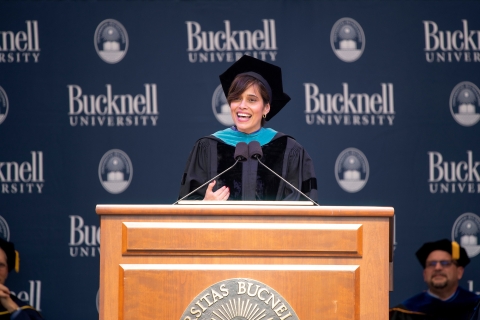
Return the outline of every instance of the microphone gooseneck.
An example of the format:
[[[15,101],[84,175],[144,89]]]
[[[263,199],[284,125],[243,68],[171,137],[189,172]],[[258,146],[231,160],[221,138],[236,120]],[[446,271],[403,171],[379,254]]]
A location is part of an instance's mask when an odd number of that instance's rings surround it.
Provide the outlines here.
[[[251,141],[248,145],[248,149],[250,157],[257,160],[259,163],[279,178],[297,191],[302,195],[313,203],[318,206],[320,206],[320,205],[301,191],[288,181],[264,164],[260,159],[262,158],[263,154],[260,144],[258,141]]]
[[[231,169],[239,162],[243,162],[247,160],[248,156],[248,147],[246,143],[244,142],[240,142],[236,144],[234,156],[235,162],[233,165],[222,172],[201,185],[200,186],[183,197],[174,202],[172,205],[176,205],[180,201],[186,198],[214,180],[223,174]]]

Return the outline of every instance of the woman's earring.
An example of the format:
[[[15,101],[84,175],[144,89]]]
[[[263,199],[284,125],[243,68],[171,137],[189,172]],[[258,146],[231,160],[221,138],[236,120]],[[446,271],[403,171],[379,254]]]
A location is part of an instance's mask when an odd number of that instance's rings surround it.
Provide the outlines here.
[[[263,114],[262,118],[263,116],[264,120],[266,118],[266,114]]]

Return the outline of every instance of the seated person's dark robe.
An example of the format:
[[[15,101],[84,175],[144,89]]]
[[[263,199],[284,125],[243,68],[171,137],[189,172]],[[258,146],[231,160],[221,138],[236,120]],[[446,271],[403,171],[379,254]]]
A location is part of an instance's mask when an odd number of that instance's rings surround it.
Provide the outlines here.
[[[459,287],[453,296],[447,300],[443,301],[433,296],[426,292],[421,293],[403,302],[398,306],[390,310],[390,320],[470,320],[475,312],[475,308],[479,302],[480,297],[473,293]]]
[[[0,320],[10,320],[8,319],[17,320],[40,320],[44,319],[40,313],[32,307],[20,300],[15,296],[11,295],[12,300],[19,306],[21,310],[13,313],[8,312],[0,303]]]

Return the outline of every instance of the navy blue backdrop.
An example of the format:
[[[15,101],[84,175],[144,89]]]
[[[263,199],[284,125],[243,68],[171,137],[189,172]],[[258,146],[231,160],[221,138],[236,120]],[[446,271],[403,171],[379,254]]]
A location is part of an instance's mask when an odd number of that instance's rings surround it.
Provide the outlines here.
[[[480,233],[480,71],[480,2],[468,1],[265,1],[1,1],[0,11],[0,235],[14,242],[21,255],[21,273],[12,273],[6,283],[18,296],[40,309],[48,319],[70,318],[75,319],[97,318],[97,294],[99,286],[99,220],[95,212],[95,204],[166,204],[175,202],[184,164],[196,139],[231,125],[223,96],[218,90],[218,75],[244,53],[282,66],[285,90],[293,99],[267,126],[294,136],[309,152],[314,161],[319,184],[319,202],[324,205],[393,206],[396,214],[394,291],[390,295],[391,306],[426,288],[414,252],[423,242],[443,238],[456,239],[466,247],[472,260],[461,282],[465,288],[480,292],[480,263],[478,237]]]

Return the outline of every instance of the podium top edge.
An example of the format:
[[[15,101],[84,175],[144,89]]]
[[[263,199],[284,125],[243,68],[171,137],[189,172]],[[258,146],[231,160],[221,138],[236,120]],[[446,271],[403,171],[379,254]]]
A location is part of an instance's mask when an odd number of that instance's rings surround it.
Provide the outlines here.
[[[234,205],[261,206],[267,205],[276,206],[314,206],[315,204],[310,201],[242,201],[238,200],[234,201],[227,201],[229,202],[222,201],[204,200],[200,201],[196,200],[180,200],[177,205],[199,205],[203,206],[208,205],[226,205],[230,206]]]
[[[231,205],[227,204],[175,205],[158,205],[98,204],[95,211],[99,215],[159,215],[180,216],[184,215],[199,216],[333,216],[356,217],[360,216],[381,217],[394,217],[394,207],[354,206],[309,206],[301,205],[297,206],[293,205],[284,206],[280,205],[243,205],[239,204]]]

